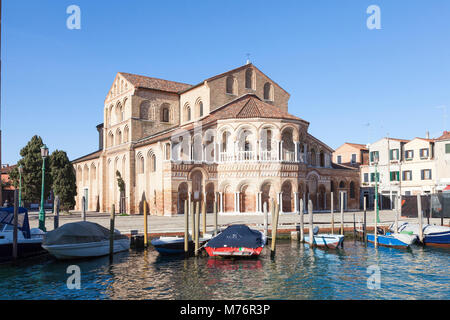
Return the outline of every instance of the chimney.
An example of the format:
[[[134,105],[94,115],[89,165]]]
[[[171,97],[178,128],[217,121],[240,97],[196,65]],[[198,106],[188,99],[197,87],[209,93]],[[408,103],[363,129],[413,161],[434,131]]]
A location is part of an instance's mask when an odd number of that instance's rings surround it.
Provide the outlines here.
[[[430,135],[428,130],[426,133],[426,139],[430,139]]]
[[[99,150],[103,150],[103,128],[104,124],[103,123],[98,125],[97,124],[97,128],[99,135]]]

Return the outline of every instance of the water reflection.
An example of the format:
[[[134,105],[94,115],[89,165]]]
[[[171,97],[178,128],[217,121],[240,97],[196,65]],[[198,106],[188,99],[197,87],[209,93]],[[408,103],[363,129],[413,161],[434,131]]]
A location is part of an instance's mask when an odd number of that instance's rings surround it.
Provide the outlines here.
[[[259,259],[245,260],[226,260],[203,257],[186,259],[182,256],[161,256],[152,249],[137,252],[133,251],[116,254],[111,264],[108,257],[87,260],[67,261],[47,260],[32,264],[25,264],[18,267],[0,267],[1,299],[450,299],[449,279],[450,275],[447,271],[449,264],[449,250],[424,247],[414,247],[410,250],[402,250],[380,247],[366,246],[359,242],[347,241],[344,249],[334,250],[325,250],[294,242],[280,240],[274,260],[270,259],[270,248],[265,248]],[[81,290],[68,290],[66,283],[69,274],[66,273],[67,267],[74,264],[81,268]],[[379,266],[381,273],[381,290],[370,290],[367,286],[367,268],[373,265]]]

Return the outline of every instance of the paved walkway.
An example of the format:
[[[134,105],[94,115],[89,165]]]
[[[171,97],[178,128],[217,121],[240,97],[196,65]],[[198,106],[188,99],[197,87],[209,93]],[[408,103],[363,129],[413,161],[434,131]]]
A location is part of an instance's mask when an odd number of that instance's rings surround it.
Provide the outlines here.
[[[148,216],[148,229],[150,234],[180,234],[184,232],[184,214],[172,217],[152,216]],[[218,222],[219,226],[225,226],[231,224],[244,224],[263,230],[264,215],[247,215],[243,214],[235,215],[224,214],[218,216]],[[125,234],[130,234],[131,230],[136,230],[140,233],[144,233],[144,221],[142,215],[138,215],[124,216],[116,215],[115,222],[115,228]],[[279,220],[279,228],[280,232],[294,230],[300,221],[300,216],[295,214],[281,214]],[[95,222],[109,229],[110,223],[110,217],[108,213],[87,212],[87,221]],[[314,213],[314,224],[319,226],[322,230],[331,228],[331,213]],[[363,222],[363,212],[344,212],[344,227],[353,230],[353,216],[355,216],[357,227],[359,221]],[[380,226],[388,226],[395,221],[395,211],[391,210],[380,211]],[[61,214],[59,226],[71,222],[81,221],[81,214],[77,211],[70,214]],[[46,225],[47,231],[53,230],[54,223],[53,214],[50,212],[46,214]],[[34,228],[38,227],[38,214],[34,212],[29,213],[30,227]],[[214,227],[214,218],[213,214],[207,214],[207,232],[212,231]],[[367,212],[367,222],[369,227],[374,225],[374,210]],[[334,213],[335,230],[338,230],[340,226],[340,213]],[[441,221],[437,218],[431,218],[430,223],[440,225]],[[404,221],[417,222],[417,219],[405,218],[400,218],[399,221]],[[308,215],[304,215],[305,228],[307,228],[309,219]],[[448,226],[450,221],[446,218],[443,223]],[[269,229],[272,220],[269,213]],[[423,222],[426,223],[426,217]]]

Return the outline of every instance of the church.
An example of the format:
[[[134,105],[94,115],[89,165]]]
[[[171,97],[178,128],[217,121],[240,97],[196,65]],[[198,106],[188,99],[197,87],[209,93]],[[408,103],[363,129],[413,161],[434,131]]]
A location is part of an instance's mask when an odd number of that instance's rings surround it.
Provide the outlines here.
[[[147,202],[149,214],[171,216],[184,213],[184,200],[205,201],[207,212],[213,212],[215,201],[220,214],[262,214],[264,206],[271,198],[280,204],[280,211],[286,213],[299,213],[300,199],[312,201],[314,212],[330,210],[332,192],[334,210],[338,210],[342,196],[345,210],[359,209],[359,173],[357,169],[332,163],[333,149],[307,132],[310,123],[288,112],[289,93],[255,66],[249,62],[242,66],[202,81],[194,85],[121,72],[117,74],[104,102],[104,123],[97,126],[99,134],[99,150],[72,161],[76,171],[77,187],[76,210],[81,210],[83,204],[87,211],[110,212],[114,203],[116,209],[129,214],[143,213],[143,203]],[[125,183],[124,191],[118,190],[117,171]]]

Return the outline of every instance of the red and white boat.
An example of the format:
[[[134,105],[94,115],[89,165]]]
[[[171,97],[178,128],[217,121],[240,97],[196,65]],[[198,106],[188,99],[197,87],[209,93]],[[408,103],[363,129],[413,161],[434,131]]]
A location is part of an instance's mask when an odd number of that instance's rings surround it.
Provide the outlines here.
[[[258,257],[265,245],[267,238],[261,231],[251,229],[245,225],[232,225],[207,242],[208,243],[204,247],[210,257]]]

